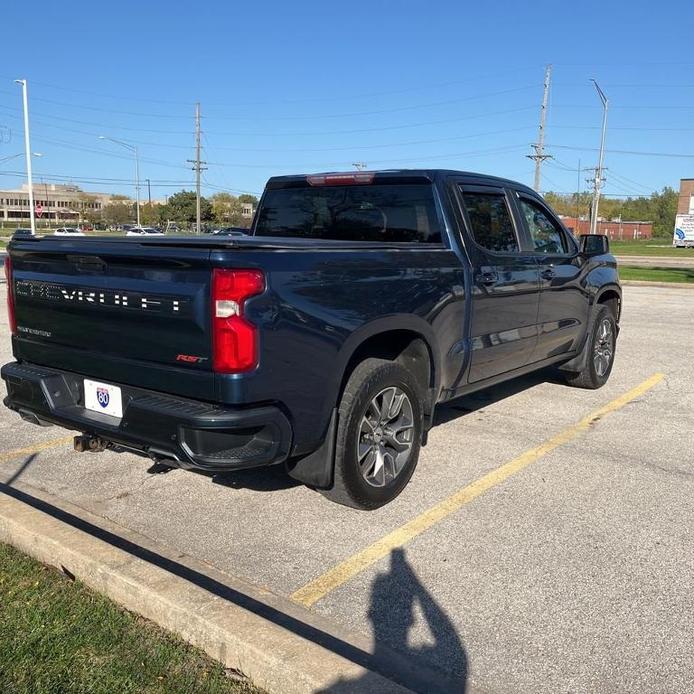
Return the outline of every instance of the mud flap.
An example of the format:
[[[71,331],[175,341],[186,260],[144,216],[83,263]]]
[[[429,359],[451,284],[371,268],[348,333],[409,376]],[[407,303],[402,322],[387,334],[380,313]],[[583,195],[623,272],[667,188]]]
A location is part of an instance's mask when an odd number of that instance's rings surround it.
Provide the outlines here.
[[[583,344],[580,352],[569,361],[562,364],[557,367],[560,371],[572,373],[581,373],[587,366],[590,352],[591,338],[593,332],[595,316],[595,307],[591,307],[591,314],[589,319]]]
[[[333,483],[333,479],[338,415],[336,407],[332,412],[328,428],[322,445],[314,452],[296,461],[287,462],[287,473],[293,478],[309,486],[321,489],[329,489]]]

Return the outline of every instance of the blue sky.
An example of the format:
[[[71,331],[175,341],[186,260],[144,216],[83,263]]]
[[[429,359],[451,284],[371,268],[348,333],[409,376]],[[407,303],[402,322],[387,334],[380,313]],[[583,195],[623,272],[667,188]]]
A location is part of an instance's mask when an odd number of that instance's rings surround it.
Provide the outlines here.
[[[0,64],[0,188],[21,184],[22,159],[2,160],[23,150],[20,89],[12,80],[25,77],[29,82],[33,148],[44,155],[34,161],[36,180],[73,180],[87,190],[109,190],[133,195],[133,163],[127,151],[97,138],[101,133],[139,146],[142,178],[149,178],[154,199],[192,185],[193,174],[185,160],[193,156],[194,102],[202,103],[206,195],[219,190],[260,192],[269,175],[352,168],[352,162],[363,161],[371,168],[444,167],[492,173],[531,183],[533,163],[525,157],[536,137],[544,66],[554,64],[546,142],[554,160],[544,167],[543,189],[571,192],[577,187],[577,168],[596,165],[602,107],[588,78],[596,78],[610,99],[606,194],[644,194],[694,175],[694,55],[691,51],[694,7],[691,1],[667,2],[498,3],[385,1],[229,3],[216,1],[182,5],[163,1],[106,3],[77,1],[66,4],[37,0],[29,9],[16,2],[3,9],[3,58]],[[580,175],[583,189],[590,173]]]

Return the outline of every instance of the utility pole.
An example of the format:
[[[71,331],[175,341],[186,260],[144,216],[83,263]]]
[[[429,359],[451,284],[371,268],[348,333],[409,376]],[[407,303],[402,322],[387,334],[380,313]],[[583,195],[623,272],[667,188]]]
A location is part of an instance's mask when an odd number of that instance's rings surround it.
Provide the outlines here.
[[[36,234],[35,207],[33,191],[32,168],[32,163],[30,141],[27,86],[26,79],[15,80],[14,82],[22,86],[23,106],[24,131],[25,145],[26,168],[28,188],[30,213],[30,224],[32,236]]]
[[[606,134],[608,106],[609,104],[607,97],[601,89],[595,79],[591,79],[597,91],[603,106],[603,114],[598,166],[595,170],[595,176],[593,180],[593,200],[591,212],[591,223],[590,234],[597,234],[597,224],[599,208],[599,202],[602,186],[604,182],[603,174],[604,168],[604,150]]]
[[[580,157],[578,161],[577,176],[577,183],[576,206],[576,231],[577,237],[580,233],[580,201],[581,179],[581,160]]]
[[[150,179],[148,178],[145,180],[147,181],[148,195],[148,202],[151,207],[152,202],[151,195],[151,188]]]
[[[48,192],[48,185],[45,181],[41,181],[44,183],[45,192],[46,212],[46,227],[50,226],[49,225],[50,213],[50,204]]]
[[[192,168],[196,173],[196,233],[200,233],[201,229],[201,172],[208,167],[202,166],[207,162],[201,161],[201,137],[200,114],[200,102],[196,103],[195,118],[195,141],[196,155],[194,160],[186,160],[190,163],[194,163]]]
[[[541,185],[541,166],[543,161],[547,159],[552,159],[551,155],[545,154],[544,148],[546,120],[548,101],[551,80],[552,64],[546,66],[544,81],[543,96],[540,114],[540,120],[538,138],[538,142],[531,145],[534,153],[526,156],[535,161],[534,190],[540,193]]]

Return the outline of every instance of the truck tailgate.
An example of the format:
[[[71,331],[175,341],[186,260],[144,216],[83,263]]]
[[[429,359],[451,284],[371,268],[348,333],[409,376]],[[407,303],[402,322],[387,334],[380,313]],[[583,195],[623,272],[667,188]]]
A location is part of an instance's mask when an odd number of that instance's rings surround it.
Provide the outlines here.
[[[199,245],[192,246],[158,245],[122,240],[91,242],[45,239],[12,243],[11,251],[16,324],[15,354],[35,363],[75,370],[86,375],[137,385],[145,385],[172,393],[214,399],[214,376],[211,369],[209,248]]]

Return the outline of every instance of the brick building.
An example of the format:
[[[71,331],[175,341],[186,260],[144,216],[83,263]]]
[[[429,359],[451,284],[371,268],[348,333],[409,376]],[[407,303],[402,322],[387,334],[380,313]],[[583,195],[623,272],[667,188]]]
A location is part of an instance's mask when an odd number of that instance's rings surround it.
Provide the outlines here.
[[[680,179],[680,189],[679,193],[677,214],[694,214],[694,178]]]
[[[653,223],[650,221],[627,221],[618,219],[609,221],[603,220],[599,220],[597,224],[597,233],[607,235],[610,239],[623,240],[648,239],[652,238],[653,232]],[[560,218],[566,227],[570,229],[575,235],[586,234],[590,233],[590,221],[586,218],[579,218],[560,215]]]

